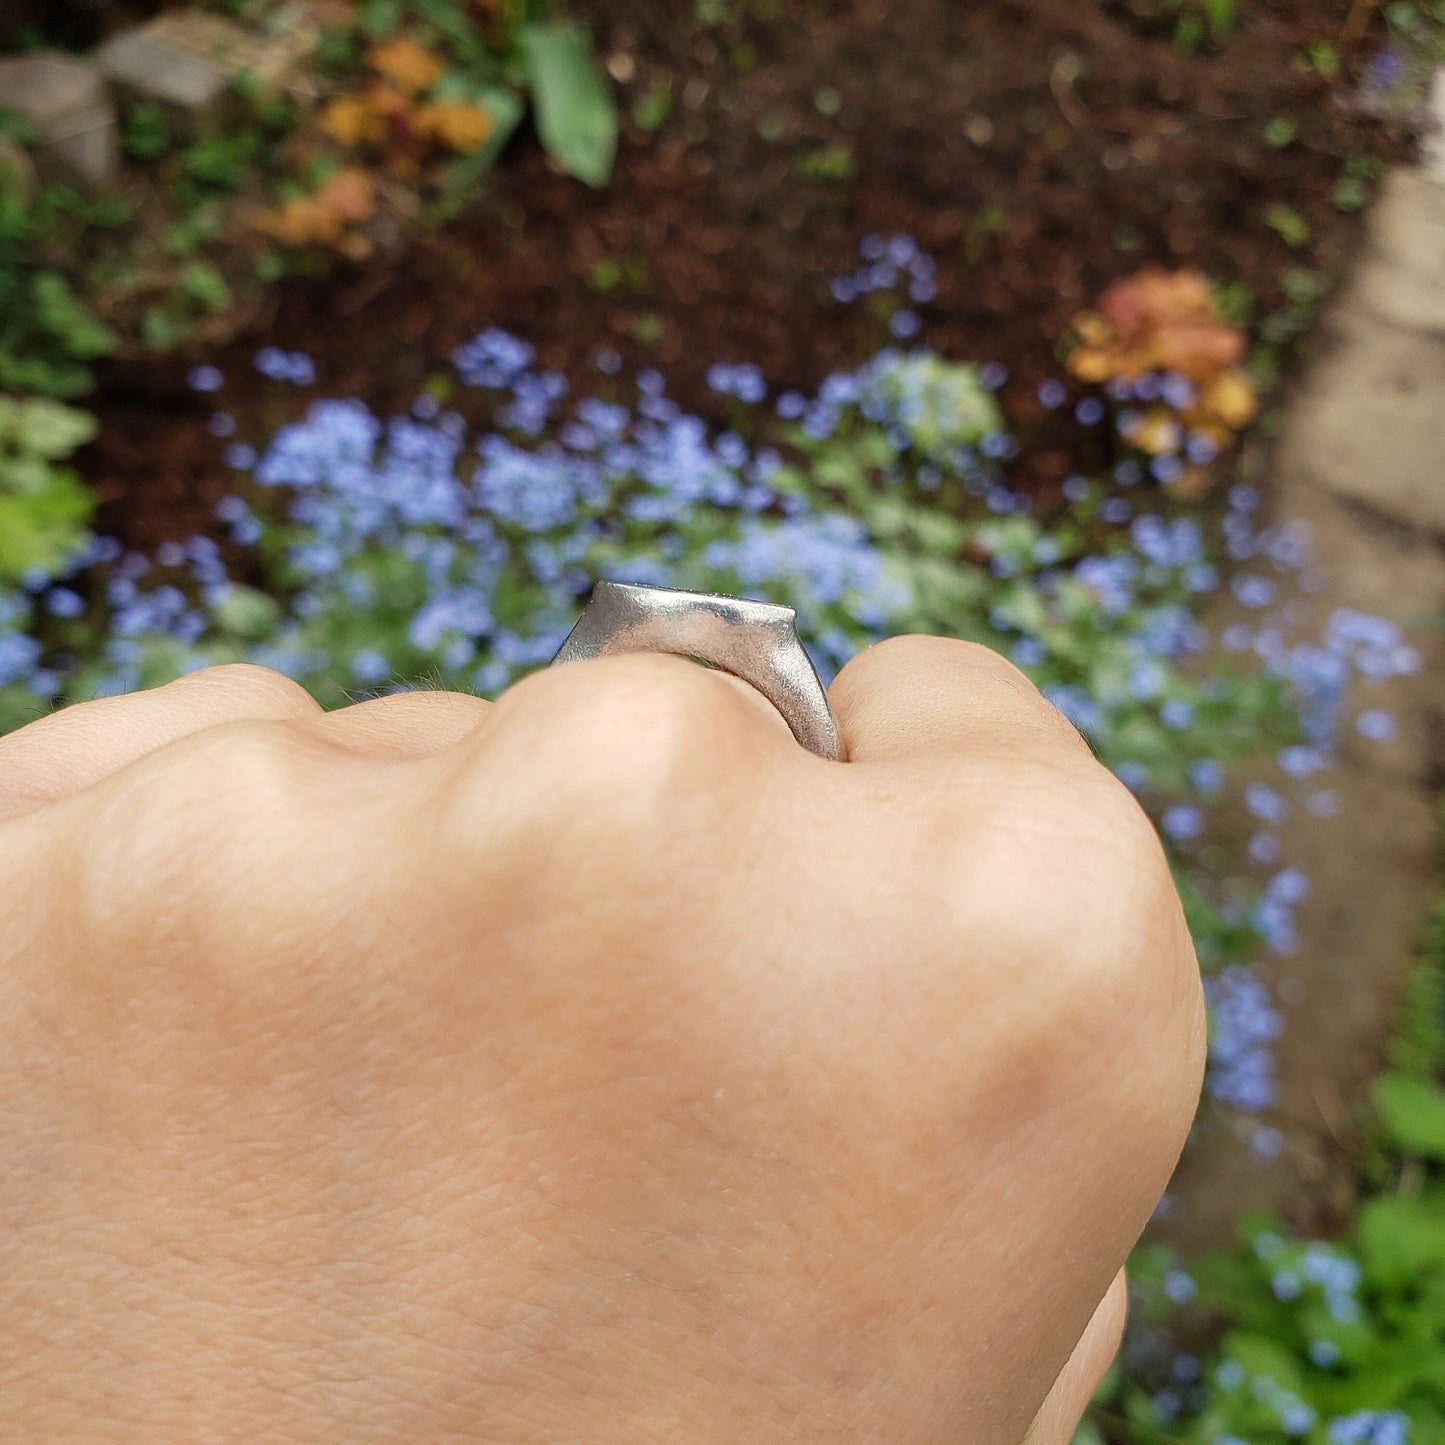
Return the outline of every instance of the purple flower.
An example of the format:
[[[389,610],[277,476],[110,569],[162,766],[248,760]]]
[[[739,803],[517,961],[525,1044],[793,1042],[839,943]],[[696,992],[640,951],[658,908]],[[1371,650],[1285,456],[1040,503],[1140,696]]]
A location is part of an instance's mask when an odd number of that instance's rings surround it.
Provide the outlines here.
[[[1175,804],[1165,810],[1161,819],[1161,827],[1167,836],[1176,841],[1182,842],[1195,840],[1203,832],[1205,824],[1205,816],[1201,808],[1189,804]]]
[[[910,340],[918,336],[922,329],[922,321],[915,311],[903,310],[896,313],[890,320],[889,327],[891,334],[898,340]]]
[[[209,394],[220,391],[225,385],[224,374],[215,365],[200,365],[191,369],[187,378],[188,385],[196,392]]]
[[[1361,713],[1355,720],[1355,730],[1362,737],[1372,741],[1384,743],[1393,741],[1398,735],[1398,725],[1394,716],[1385,710],[1376,708]]]
[[[1367,68],[1364,80],[1365,88],[1376,90],[1390,90],[1403,78],[1406,68],[1405,57],[1392,45],[1386,45],[1373,56]]]

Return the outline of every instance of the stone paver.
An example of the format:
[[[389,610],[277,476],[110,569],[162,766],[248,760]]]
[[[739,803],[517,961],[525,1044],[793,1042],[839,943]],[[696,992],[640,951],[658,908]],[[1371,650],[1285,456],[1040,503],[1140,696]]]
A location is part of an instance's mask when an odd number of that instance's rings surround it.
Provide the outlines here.
[[[236,113],[233,80],[245,71],[269,86],[277,86],[309,54],[317,39],[314,30],[296,25],[269,39],[261,37],[221,17],[198,11],[183,10],[165,13],[149,24],[116,34],[96,54],[96,62],[124,99],[162,105],[182,132],[194,136],[221,130]]]
[[[28,118],[41,134],[34,155],[42,175],[87,186],[101,186],[116,178],[119,164],[116,111],[104,78],[92,64],[62,52],[40,52],[0,60],[0,106],[15,109]]]
[[[1441,67],[1434,75],[1428,102],[1428,110],[1432,125],[1432,129],[1425,139],[1422,148],[1422,166],[1429,178],[1445,186],[1445,67]]]
[[[1329,587],[1298,602],[1301,627],[1316,633],[1335,608],[1356,608],[1400,623],[1422,656],[1412,677],[1357,683],[1348,714],[1379,707],[1398,719],[1398,735],[1384,744],[1347,733],[1340,746],[1341,765],[1319,781],[1338,794],[1339,816],[1324,821],[1302,811],[1276,826],[1284,858],[1309,874],[1313,892],[1299,911],[1300,951],[1261,968],[1288,1023],[1277,1048],[1279,1097],[1275,1108],[1258,1118],[1207,1110],[1174,1185],[1175,1209],[1162,1231],[1188,1248],[1230,1243],[1240,1209],[1270,1209],[1306,1227],[1329,1228],[1349,1210],[1369,1084],[1382,1063],[1425,914],[1439,887],[1437,807],[1445,769],[1445,502],[1445,188],[1421,169],[1395,172],[1382,189],[1356,271],[1322,328],[1322,346],[1285,415],[1266,478],[1273,520],[1307,522]],[[1249,1145],[1261,1123],[1279,1130],[1281,1148],[1273,1158],[1257,1157]],[[1236,620],[1225,604],[1219,622]]]
[[[1445,205],[1445,187],[1421,172],[1401,169],[1392,173],[1384,182],[1369,219],[1366,247],[1344,297],[1345,305],[1403,330],[1445,338]]]
[[[1325,352],[1317,359],[1296,400],[1287,436],[1276,456],[1281,474],[1299,474],[1328,491],[1353,500],[1407,525],[1445,536],[1445,335],[1435,336],[1396,325],[1361,311],[1342,306],[1323,326]]]
[[[1411,628],[1409,637],[1422,652],[1420,671],[1409,677],[1357,684],[1349,701],[1351,714],[1364,707],[1382,707],[1399,718],[1399,738],[1383,745],[1346,734],[1340,767],[1319,777],[1319,786],[1338,794],[1339,813],[1325,820],[1300,811],[1275,827],[1284,859],[1307,872],[1313,892],[1297,913],[1300,951],[1257,970],[1270,984],[1287,1025],[1276,1052],[1280,1090],[1277,1106],[1257,1118],[1207,1110],[1173,1188],[1177,1206],[1166,1227],[1171,1238],[1191,1249],[1229,1242],[1241,1207],[1265,1208],[1308,1225],[1326,1225],[1344,1216],[1352,1201],[1355,1176],[1348,1152],[1359,1144],[1354,1121],[1394,1023],[1401,986],[1412,963],[1418,930],[1437,880],[1438,841],[1432,792],[1445,757],[1445,631]],[[1315,635],[1335,607],[1357,608],[1406,625],[1445,605],[1445,554],[1432,539],[1377,519],[1293,476],[1281,474],[1270,501],[1275,520],[1308,519],[1317,556],[1331,576],[1330,590],[1301,599],[1301,627]],[[1283,1146],[1273,1160],[1255,1157],[1249,1142],[1262,1122],[1280,1131]]]

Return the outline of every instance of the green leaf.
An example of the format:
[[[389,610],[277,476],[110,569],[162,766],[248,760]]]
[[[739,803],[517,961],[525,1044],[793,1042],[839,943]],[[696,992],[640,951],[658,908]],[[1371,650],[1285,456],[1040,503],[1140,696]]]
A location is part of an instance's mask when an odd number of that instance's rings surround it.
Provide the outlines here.
[[[40,495],[47,489],[52,473],[52,466],[44,459],[31,455],[8,456],[0,455],[0,493],[21,496]]]
[[[594,59],[586,33],[574,25],[525,25],[518,30],[517,39],[535,106],[538,133],[546,150],[566,172],[594,187],[602,187],[611,176],[618,140],[618,116],[613,95]]]
[[[91,414],[47,399],[39,398],[18,403],[10,417],[14,443],[22,453],[48,460],[63,458],[79,447],[94,439],[98,430],[97,422]]]
[[[235,585],[211,608],[213,618],[222,629],[241,638],[260,640],[271,635],[281,616],[281,608],[274,598],[255,589],[241,585]]]
[[[492,117],[493,129],[484,144],[477,150],[459,158],[446,169],[445,183],[448,191],[463,191],[471,188],[494,164],[514,134],[524,114],[524,104],[515,91],[502,86],[479,86],[448,77],[437,86],[436,95],[439,100],[456,100],[480,106]]]
[[[1205,0],[1205,9],[1208,17],[1211,34],[1217,40],[1224,38],[1232,30],[1235,19],[1235,0]]]
[[[1391,1141],[1405,1152],[1445,1161],[1445,1089],[1400,1074],[1391,1074],[1377,1080],[1374,1093],[1375,1104],[1385,1130]]]
[[[110,354],[118,344],[115,334],[102,324],[75,296],[67,280],[58,272],[47,271],[35,276],[31,291],[38,320],[50,335],[63,342],[67,352],[86,361]]]
[[[85,539],[87,525],[94,506],[94,495],[75,473],[67,469],[55,469],[43,494],[11,497],[0,496],[0,579],[17,579],[28,570],[38,566],[53,575],[61,570]]]
[[[179,287],[188,299],[212,312],[222,312],[231,304],[232,294],[229,287],[217,267],[208,262],[197,261],[187,264],[179,276]]]
[[[1284,1344],[1275,1339],[1260,1335],[1236,1333],[1227,1337],[1224,1355],[1233,1359],[1251,1376],[1266,1376],[1285,1389],[1294,1393],[1302,1393],[1305,1387],[1302,1366],[1296,1354]]]
[[[1432,1269],[1445,1271],[1445,1210],[1439,1197],[1423,1199],[1399,1195],[1387,1195],[1370,1200],[1362,1209],[1357,1226],[1362,1260],[1371,1283],[1381,1288],[1401,1289]]]

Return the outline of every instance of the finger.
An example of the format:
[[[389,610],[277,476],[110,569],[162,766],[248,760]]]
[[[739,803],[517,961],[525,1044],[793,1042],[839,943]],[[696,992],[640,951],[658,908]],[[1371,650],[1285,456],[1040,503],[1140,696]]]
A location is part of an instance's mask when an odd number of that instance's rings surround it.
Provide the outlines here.
[[[156,689],[69,705],[0,739],[0,817],[12,816],[80,792],[172,742],[219,723],[246,720],[297,720],[315,718],[322,708],[299,684],[279,673],[256,665],[234,664],[200,670]]]
[[[315,717],[305,724],[330,742],[349,751],[373,758],[421,758],[442,752],[476,733],[490,717],[494,705],[484,699],[467,694],[438,691],[415,691],[388,695]]]
[[[854,763],[968,749],[991,754],[1046,751],[1084,760],[1093,756],[1079,733],[1019,669],[991,649],[959,640],[912,635],[876,643],[849,661],[835,681],[828,695]]]
[[[497,699],[495,717],[498,727],[533,735],[544,727],[569,747],[576,729],[592,737],[599,728],[612,735],[603,741],[619,753],[639,745],[653,723],[670,718],[702,748],[728,739],[749,739],[773,746],[796,741],[787,722],[763,694],[750,684],[722,670],[668,653],[645,652],[610,655],[542,669],[518,681]]]
[[[1127,1285],[1125,1273],[1121,1271],[1094,1315],[1073,1354],[1035,1417],[1022,1445],[1069,1445],[1090,1402],[1117,1355],[1122,1339],[1127,1313]]]

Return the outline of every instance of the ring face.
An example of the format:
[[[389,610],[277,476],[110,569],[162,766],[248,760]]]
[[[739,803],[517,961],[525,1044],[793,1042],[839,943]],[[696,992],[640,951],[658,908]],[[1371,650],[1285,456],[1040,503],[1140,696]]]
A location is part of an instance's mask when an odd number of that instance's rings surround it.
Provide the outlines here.
[[[662,652],[699,660],[729,673],[752,685],[775,706],[802,745],[827,760],[846,761],[846,748],[819,677],[798,636],[794,609],[724,596],[605,581],[597,584],[584,612],[556,656],[553,665],[610,655],[641,652]]]

